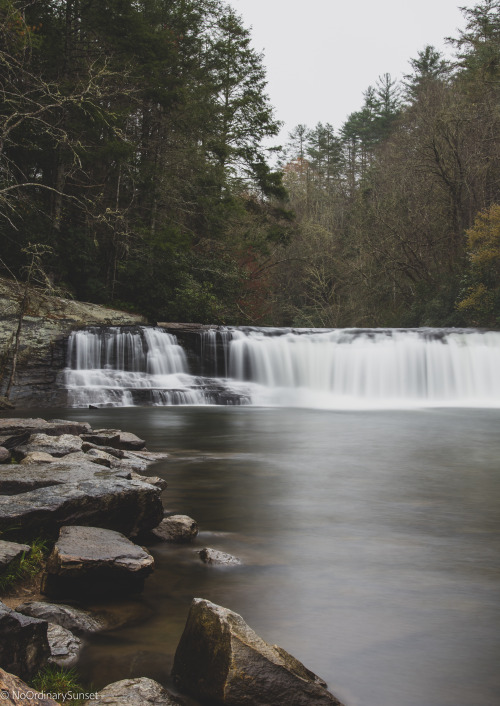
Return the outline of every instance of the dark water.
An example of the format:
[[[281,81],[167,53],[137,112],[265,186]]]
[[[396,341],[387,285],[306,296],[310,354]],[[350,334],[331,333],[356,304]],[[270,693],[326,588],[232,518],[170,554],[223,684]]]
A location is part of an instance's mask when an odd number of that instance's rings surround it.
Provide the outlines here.
[[[170,485],[163,498],[167,509],[197,518],[202,530],[195,547],[174,548],[159,544],[152,548],[158,566],[141,599],[116,609],[131,611],[136,620],[124,627],[94,638],[86,649],[81,669],[97,686],[129,676],[150,676],[166,682],[190,602],[197,595],[237,611],[267,641],[281,645],[327,681],[330,688],[347,706],[498,706],[500,695],[500,410],[429,410],[405,412],[344,412],[243,408],[164,408],[59,410],[54,416],[87,420],[95,427],[111,426],[133,431],[147,439],[149,449],[170,449],[171,458],[148,471],[165,477]],[[208,545],[235,554],[243,560],[243,566],[223,569],[203,566],[194,551]]]

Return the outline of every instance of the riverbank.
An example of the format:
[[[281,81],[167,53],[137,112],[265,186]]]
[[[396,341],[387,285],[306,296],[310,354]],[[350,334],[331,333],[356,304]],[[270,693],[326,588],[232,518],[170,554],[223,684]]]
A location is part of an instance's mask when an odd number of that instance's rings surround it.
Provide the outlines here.
[[[195,539],[198,529],[190,518],[165,513],[161,497],[167,483],[159,477],[142,475],[153,462],[165,457],[164,453],[146,451],[144,441],[135,435],[115,429],[92,429],[87,422],[33,418],[0,418],[0,449],[4,450],[0,473],[0,546],[5,550],[20,547],[23,558],[31,553],[28,544],[43,537],[47,547],[38,580],[29,587],[19,586],[15,595],[0,603],[0,668],[29,682],[46,663],[67,667],[78,663],[80,649],[87,635],[116,627],[110,608],[118,601],[138,594],[154,568],[154,557],[142,544],[164,542],[182,545]],[[202,704],[216,690],[219,704],[227,703],[223,693],[233,692],[231,703],[247,703],[248,687],[242,690],[230,672],[212,668],[214,645],[218,654],[227,649],[234,657],[245,646],[238,660],[237,674],[256,671],[262,674],[251,689],[257,699],[265,683],[275,682],[274,696],[266,696],[262,703],[281,704],[285,694],[303,692],[302,704],[339,704],[322,682],[288,654],[263,642],[236,613],[198,598],[192,608],[174,666],[174,675],[181,687],[196,698],[169,695],[161,684],[137,678],[102,688],[100,698],[106,704],[142,703],[152,688],[157,704]],[[241,564],[235,557],[206,548],[198,553],[197,561],[228,567]],[[199,658],[187,659],[195,645],[207,645]],[[207,687],[203,675],[208,670],[213,677],[213,684]],[[101,611],[89,610],[89,601],[101,603]],[[12,684],[4,677],[3,688],[14,690]],[[19,648],[20,630],[25,640]],[[215,626],[206,631],[207,620]]]

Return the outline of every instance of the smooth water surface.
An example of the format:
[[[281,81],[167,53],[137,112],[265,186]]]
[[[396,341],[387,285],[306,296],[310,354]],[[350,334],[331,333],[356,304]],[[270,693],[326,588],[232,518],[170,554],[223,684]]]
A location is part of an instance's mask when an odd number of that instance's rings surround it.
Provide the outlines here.
[[[125,627],[91,639],[81,667],[97,686],[129,676],[148,676],[166,681],[192,597],[204,597],[236,611],[267,641],[281,645],[327,681],[331,691],[348,706],[497,706],[500,701],[500,410],[443,410],[355,412],[215,407],[190,408],[144,408],[58,411],[56,416],[89,421],[95,427],[114,427],[133,431],[147,439],[149,450],[170,449],[170,459],[149,469],[150,474],[165,476],[169,484],[163,500],[168,510],[197,518],[202,530],[194,547],[153,546],[157,572],[147,581],[143,599],[125,608],[136,610],[137,620]],[[242,567],[204,567],[194,551],[208,545],[241,557]]]

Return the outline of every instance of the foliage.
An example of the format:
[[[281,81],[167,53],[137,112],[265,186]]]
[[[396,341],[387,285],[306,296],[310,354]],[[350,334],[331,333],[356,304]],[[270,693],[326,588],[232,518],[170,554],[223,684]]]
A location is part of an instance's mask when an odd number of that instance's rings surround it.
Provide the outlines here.
[[[65,694],[72,704],[85,704],[86,698],[79,699],[75,696],[87,693],[79,680],[79,676],[75,669],[69,669],[53,665],[49,665],[35,675],[31,681],[32,688],[42,693],[49,694]]]
[[[18,584],[28,582],[38,574],[43,566],[47,551],[47,541],[42,539],[36,539],[31,542],[31,551],[23,554],[9,565],[6,570],[0,577],[0,593],[4,594],[10,591]]]
[[[473,227],[467,231],[467,249],[470,265],[467,277],[469,285],[457,305],[458,309],[466,313],[469,322],[475,325],[481,325],[497,327],[500,325],[500,205],[494,203],[488,210],[480,212],[476,217]]]

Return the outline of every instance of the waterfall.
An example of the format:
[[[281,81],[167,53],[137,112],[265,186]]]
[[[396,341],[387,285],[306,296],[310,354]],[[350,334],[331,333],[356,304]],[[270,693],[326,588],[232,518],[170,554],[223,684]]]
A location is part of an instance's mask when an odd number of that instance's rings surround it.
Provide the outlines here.
[[[174,336],[161,329],[142,327],[133,328],[123,327],[94,328],[73,332],[68,340],[67,365],[63,375],[63,382],[68,391],[68,403],[75,407],[102,406],[130,406],[138,404],[166,405],[171,404],[202,404],[206,400],[193,383],[189,373],[186,355]]]
[[[200,331],[196,334],[197,350],[190,352],[190,360],[196,358],[201,377],[190,374],[186,353],[173,335],[161,328],[93,328],[73,333],[68,342],[67,367],[63,375],[71,406],[105,405],[234,404],[248,403],[266,406],[297,406],[319,408],[399,408],[419,406],[453,406],[500,407],[500,333],[453,329],[294,329],[220,328]]]

